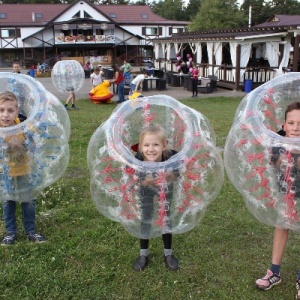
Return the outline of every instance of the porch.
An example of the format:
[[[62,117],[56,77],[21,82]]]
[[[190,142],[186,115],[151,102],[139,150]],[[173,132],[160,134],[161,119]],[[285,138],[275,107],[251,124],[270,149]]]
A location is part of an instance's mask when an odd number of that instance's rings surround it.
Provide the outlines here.
[[[275,69],[270,67],[249,67],[241,68],[229,66],[219,65],[201,64],[198,66],[199,72],[199,76],[207,78],[210,74],[214,74],[218,78],[217,85],[219,87],[234,90],[243,90],[245,80],[252,80],[252,87],[255,88],[276,77],[277,73]],[[158,60],[153,63],[155,68],[164,70],[167,72],[178,73],[175,64],[168,61]],[[236,80],[240,76],[236,76],[241,73],[243,74],[242,80]]]

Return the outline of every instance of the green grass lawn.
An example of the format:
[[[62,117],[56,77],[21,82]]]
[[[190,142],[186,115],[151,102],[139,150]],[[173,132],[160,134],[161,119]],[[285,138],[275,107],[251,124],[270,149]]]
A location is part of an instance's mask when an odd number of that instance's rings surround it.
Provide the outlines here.
[[[150,241],[150,263],[144,272],[134,272],[132,265],[139,252],[139,241],[127,233],[120,224],[111,221],[100,215],[94,206],[89,193],[89,172],[87,168],[86,152],[89,139],[98,126],[108,118],[116,105],[96,105],[87,100],[81,100],[76,103],[80,109],[76,111],[69,111],[72,129],[70,144],[71,153],[69,167],[61,180],[43,192],[38,201],[37,229],[49,239],[47,243],[39,245],[26,241],[19,217],[18,242],[13,246],[0,248],[0,299],[75,299],[86,300],[100,299],[153,300],[162,299],[181,300],[192,299],[203,300],[230,299],[295,299],[295,278],[298,265],[300,248],[299,237],[296,233],[291,233],[282,269],[283,283],[269,291],[263,292],[256,289],[254,283],[257,278],[263,275],[270,264],[273,228],[259,223],[247,210],[241,197],[226,178],[222,189],[218,197],[209,207],[200,225],[188,233],[174,236],[174,253],[180,261],[180,271],[170,272],[164,267],[162,239],[157,238]],[[223,147],[237,107],[241,98],[210,98],[186,99],[183,103],[199,111],[209,119],[216,133],[218,147]],[[4,223],[1,219],[0,234],[4,234]]]

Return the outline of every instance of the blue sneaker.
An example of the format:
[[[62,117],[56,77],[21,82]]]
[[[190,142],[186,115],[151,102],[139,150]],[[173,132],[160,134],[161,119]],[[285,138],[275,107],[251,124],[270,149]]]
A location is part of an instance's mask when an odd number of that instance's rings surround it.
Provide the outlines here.
[[[5,246],[14,244],[16,240],[16,234],[8,234],[10,235],[6,235],[3,239],[1,243],[2,246]]]
[[[27,234],[27,239],[32,242],[41,243],[46,242],[46,239],[38,233],[34,232],[30,232],[32,233]]]

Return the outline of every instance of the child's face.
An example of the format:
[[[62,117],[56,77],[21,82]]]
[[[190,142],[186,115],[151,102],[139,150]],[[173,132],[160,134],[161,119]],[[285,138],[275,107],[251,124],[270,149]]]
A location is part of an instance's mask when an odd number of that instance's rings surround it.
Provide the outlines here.
[[[162,141],[161,137],[156,134],[145,134],[140,147],[140,151],[143,153],[144,159],[145,161],[156,162],[161,162],[162,160],[162,153],[166,148],[166,144]]]
[[[286,133],[286,137],[290,137],[295,138],[300,137],[300,110],[293,110],[289,112],[288,111],[286,118],[286,119],[283,125],[283,129]]]
[[[18,116],[18,112],[19,114],[18,108],[16,102],[12,101],[5,101],[1,103],[0,104],[0,127],[7,127],[15,125],[14,119],[15,120]]]
[[[13,64],[13,71],[15,72],[19,72],[20,70],[20,65],[18,64]]]

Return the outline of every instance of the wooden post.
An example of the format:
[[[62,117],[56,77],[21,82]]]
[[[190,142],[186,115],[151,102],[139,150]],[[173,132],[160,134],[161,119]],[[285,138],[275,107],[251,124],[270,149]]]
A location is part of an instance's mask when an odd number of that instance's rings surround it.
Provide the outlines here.
[[[298,72],[299,53],[299,37],[298,33],[295,37],[294,49],[293,58],[293,72]]]
[[[213,43],[212,52],[212,74],[208,74],[210,75],[214,75],[214,68],[215,64],[214,49],[215,45]]]
[[[284,47],[284,45],[283,44],[279,44],[279,53],[280,51],[279,59],[279,63],[280,63],[283,57]]]
[[[241,50],[241,46],[242,45],[238,44],[236,50],[236,72],[235,77],[234,90],[238,90],[240,85],[240,66]]]

